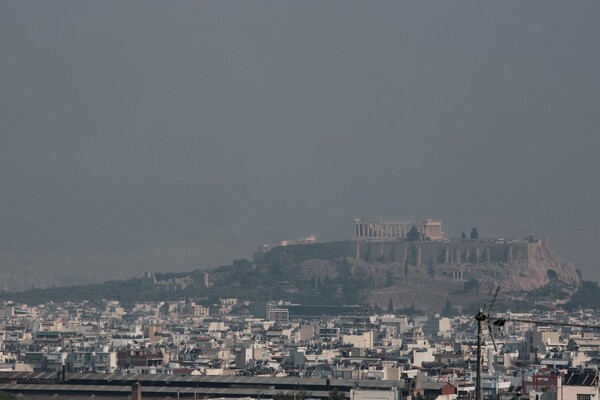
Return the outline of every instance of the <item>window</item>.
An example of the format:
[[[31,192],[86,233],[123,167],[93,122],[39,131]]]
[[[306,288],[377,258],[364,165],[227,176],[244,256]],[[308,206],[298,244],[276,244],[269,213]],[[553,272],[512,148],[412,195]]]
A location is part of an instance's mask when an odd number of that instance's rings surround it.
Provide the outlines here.
[[[589,394],[577,394],[577,400],[591,400],[591,395]]]

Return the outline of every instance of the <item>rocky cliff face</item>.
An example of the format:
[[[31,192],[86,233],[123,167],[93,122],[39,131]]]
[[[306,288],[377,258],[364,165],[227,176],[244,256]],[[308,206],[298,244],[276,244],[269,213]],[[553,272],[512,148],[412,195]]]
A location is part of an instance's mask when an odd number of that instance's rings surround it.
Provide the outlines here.
[[[547,294],[548,299],[567,299],[580,287],[580,281],[574,265],[548,248],[543,248],[531,255],[528,260],[520,260],[511,262],[485,263],[439,264],[418,266],[396,263],[369,262],[349,258],[334,260],[323,260],[311,259],[302,261],[295,267],[300,279],[334,282],[357,282],[357,285],[345,285],[339,290],[363,290],[367,302],[372,306],[376,304],[383,306],[389,304],[390,299],[396,308],[408,307],[414,304],[421,309],[439,310],[449,301],[458,308],[463,308],[488,301],[494,288],[500,286],[504,297],[518,298],[551,287]]]
[[[473,266],[466,265],[465,269],[472,278],[489,285],[500,285],[505,291],[523,292],[533,291],[544,287],[553,282],[560,283],[567,292],[576,291],[581,284],[574,265],[557,254],[551,249],[547,248],[530,256],[529,261],[518,261],[511,263],[488,264]]]

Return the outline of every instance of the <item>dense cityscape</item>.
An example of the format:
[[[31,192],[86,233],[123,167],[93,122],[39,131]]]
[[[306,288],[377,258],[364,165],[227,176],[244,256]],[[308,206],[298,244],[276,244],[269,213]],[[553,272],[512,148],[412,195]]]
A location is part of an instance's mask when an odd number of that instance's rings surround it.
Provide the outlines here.
[[[131,383],[140,382],[142,393],[157,395],[156,386],[165,386],[157,394],[206,397],[219,388],[223,397],[265,397],[301,393],[304,397],[328,398],[334,390],[356,399],[382,398],[475,399],[477,368],[477,322],[473,316],[404,315],[393,312],[378,314],[365,312],[342,315],[308,315],[324,312],[319,308],[305,308],[302,316],[291,316],[285,302],[243,303],[232,297],[207,308],[192,300],[139,303],[127,306],[114,301],[29,305],[3,302],[0,309],[0,383],[0,391],[21,393],[25,396],[92,394],[99,390],[129,392]],[[482,368],[482,388],[484,397],[510,399],[518,397],[572,399],[596,398],[598,391],[596,372],[600,361],[600,338],[597,330],[599,315],[593,310],[582,310],[576,313],[546,312],[517,313],[509,312],[496,313],[488,308],[501,323],[485,324],[481,354]]]

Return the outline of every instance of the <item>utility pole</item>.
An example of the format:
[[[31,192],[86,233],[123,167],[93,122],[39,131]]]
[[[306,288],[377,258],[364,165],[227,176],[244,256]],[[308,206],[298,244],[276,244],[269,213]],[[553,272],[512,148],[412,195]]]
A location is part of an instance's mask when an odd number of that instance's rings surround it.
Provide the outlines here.
[[[483,400],[482,375],[482,354],[483,332],[482,325],[486,318],[486,316],[480,307],[475,317],[477,324],[477,366],[476,389],[476,400]]]

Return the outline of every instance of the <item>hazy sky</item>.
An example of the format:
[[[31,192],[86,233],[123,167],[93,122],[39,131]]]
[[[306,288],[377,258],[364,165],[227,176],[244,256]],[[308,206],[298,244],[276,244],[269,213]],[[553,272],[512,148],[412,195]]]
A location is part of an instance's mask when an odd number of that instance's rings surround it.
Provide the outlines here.
[[[230,262],[230,253],[246,255],[255,244],[314,233],[321,240],[349,238],[352,219],[360,216],[394,218],[443,218],[451,235],[478,225],[481,235],[524,236],[535,226],[538,233],[549,235],[562,254],[590,270],[598,256],[600,187],[597,175],[600,161],[600,1],[526,1],[480,2],[364,1],[5,1],[0,3],[0,252],[106,252],[165,246],[219,246],[230,250],[211,261]]]

